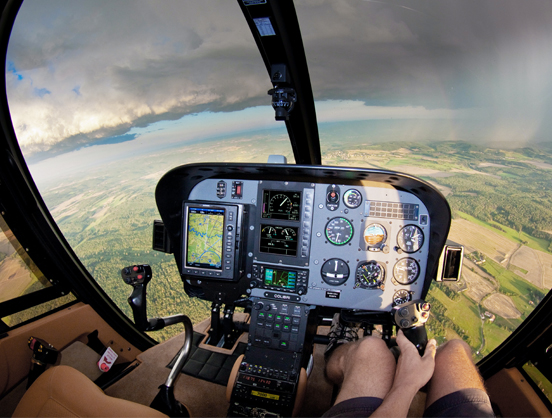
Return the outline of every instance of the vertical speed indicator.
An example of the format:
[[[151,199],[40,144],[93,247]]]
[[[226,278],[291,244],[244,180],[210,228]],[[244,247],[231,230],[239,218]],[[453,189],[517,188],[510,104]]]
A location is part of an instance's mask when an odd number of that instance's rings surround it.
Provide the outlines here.
[[[341,217],[337,217],[332,219],[326,224],[325,231],[325,236],[329,242],[335,245],[344,245],[350,242],[353,236],[353,227],[350,221],[345,218]]]

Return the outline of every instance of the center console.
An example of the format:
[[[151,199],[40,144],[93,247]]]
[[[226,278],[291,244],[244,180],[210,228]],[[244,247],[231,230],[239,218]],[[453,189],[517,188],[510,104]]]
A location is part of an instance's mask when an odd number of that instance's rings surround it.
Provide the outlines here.
[[[311,307],[287,302],[270,301],[254,298],[249,333],[248,348],[238,370],[238,374],[230,403],[228,416],[291,416],[293,410],[297,388],[305,360],[305,343]]]

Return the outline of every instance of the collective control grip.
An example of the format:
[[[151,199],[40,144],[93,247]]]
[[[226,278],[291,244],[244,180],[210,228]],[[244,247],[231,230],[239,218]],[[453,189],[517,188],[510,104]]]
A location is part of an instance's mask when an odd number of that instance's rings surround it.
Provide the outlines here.
[[[403,330],[404,335],[415,345],[421,355],[423,355],[428,339],[425,324],[429,318],[430,304],[421,299],[419,299],[399,305],[394,308],[394,313],[393,318],[397,327]]]

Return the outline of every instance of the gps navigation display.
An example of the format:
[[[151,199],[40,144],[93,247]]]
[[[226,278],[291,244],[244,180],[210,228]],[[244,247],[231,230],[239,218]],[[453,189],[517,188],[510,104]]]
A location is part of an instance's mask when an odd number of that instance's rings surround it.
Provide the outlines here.
[[[224,209],[214,209],[202,207],[188,207],[187,226],[186,261],[186,266],[211,269],[221,269],[222,259],[222,247],[224,228],[225,213]]]
[[[280,270],[270,268],[266,268],[264,272],[264,286],[271,286],[280,287],[286,289],[295,290],[297,276],[297,272],[294,271]]]

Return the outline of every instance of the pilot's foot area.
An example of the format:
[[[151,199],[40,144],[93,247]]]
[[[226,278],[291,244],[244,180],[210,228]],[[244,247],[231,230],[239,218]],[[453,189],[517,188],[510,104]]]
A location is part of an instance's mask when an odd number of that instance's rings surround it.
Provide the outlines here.
[[[360,328],[358,324],[348,323],[341,321],[341,317],[339,313],[336,313],[333,318],[329,333],[328,332],[329,342],[324,353],[324,357],[327,362],[332,354],[339,346],[359,339],[358,334],[359,328]]]

